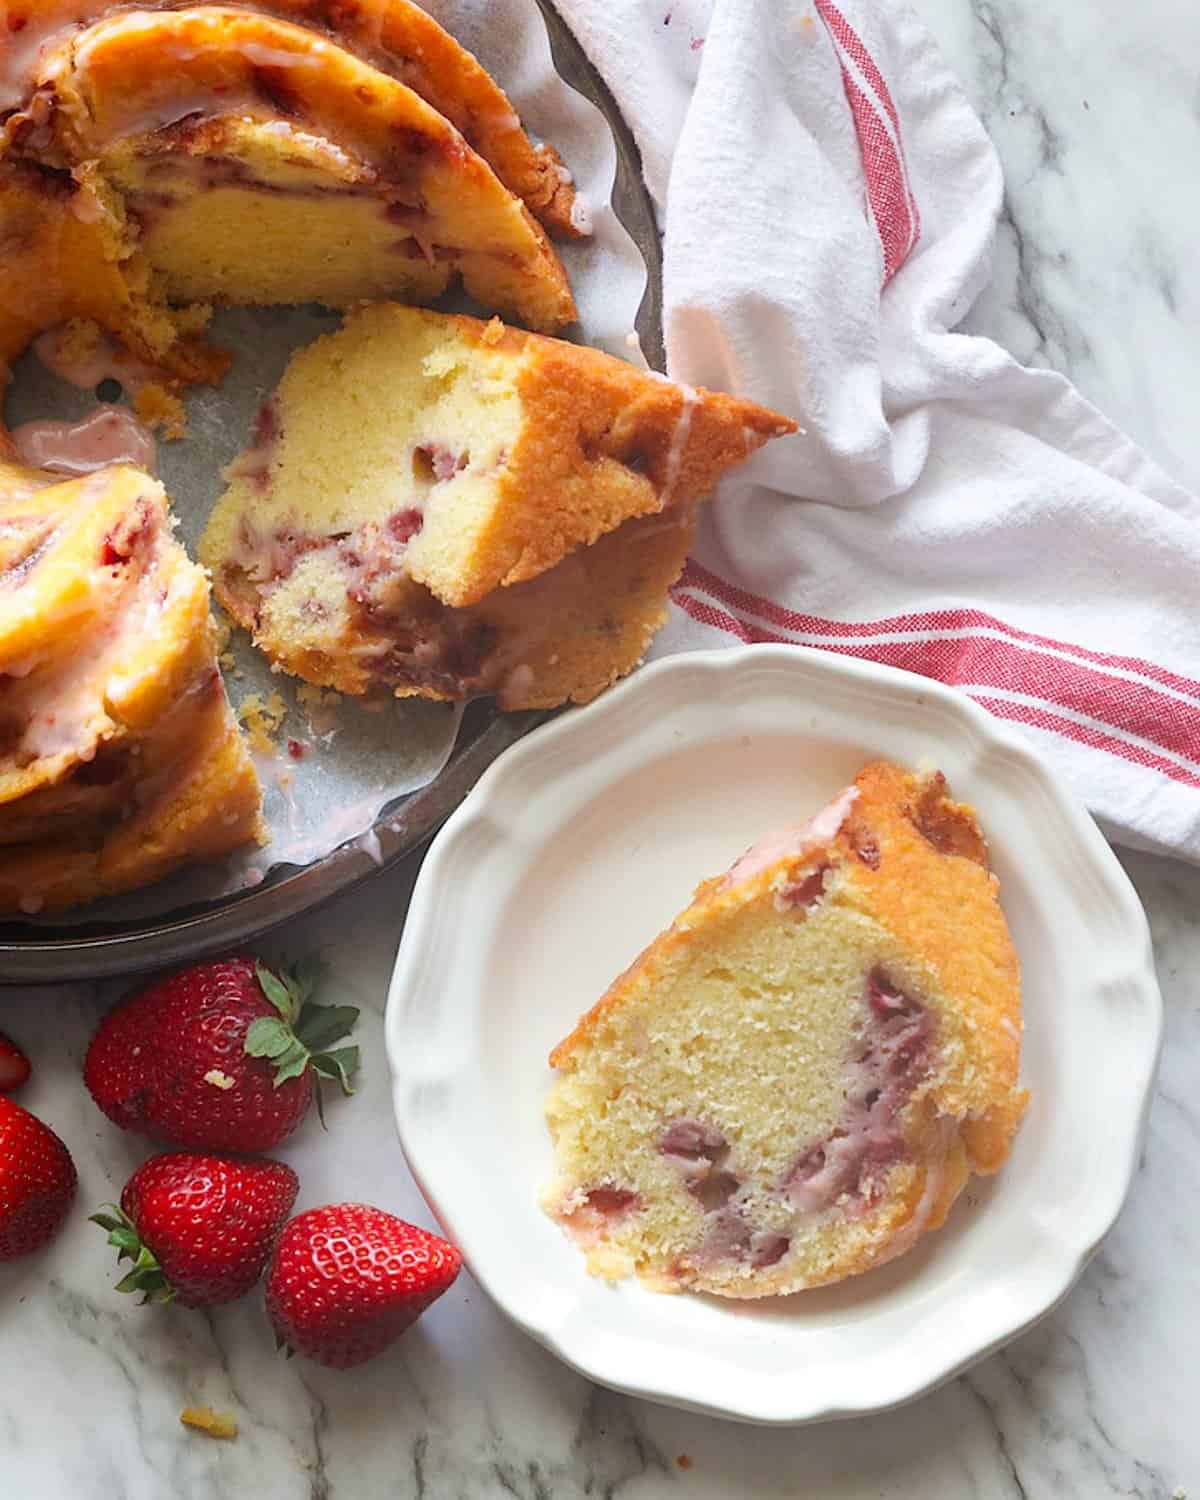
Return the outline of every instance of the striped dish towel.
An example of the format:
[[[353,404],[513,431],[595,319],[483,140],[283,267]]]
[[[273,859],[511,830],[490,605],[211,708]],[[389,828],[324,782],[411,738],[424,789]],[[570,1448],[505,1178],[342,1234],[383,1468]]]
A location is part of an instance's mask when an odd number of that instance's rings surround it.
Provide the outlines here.
[[[665,229],[666,330],[671,375],[752,397],[796,417],[807,431],[758,455],[709,508],[655,654],[737,642],[787,641],[880,661],[954,685],[1037,741],[1115,838],[1200,860],[1200,505],[1098,414],[1059,374],[1024,369],[991,341],[953,332],[983,285],[1002,194],[1001,168],[983,130],[919,20],[892,0],[558,0],[632,125]]]

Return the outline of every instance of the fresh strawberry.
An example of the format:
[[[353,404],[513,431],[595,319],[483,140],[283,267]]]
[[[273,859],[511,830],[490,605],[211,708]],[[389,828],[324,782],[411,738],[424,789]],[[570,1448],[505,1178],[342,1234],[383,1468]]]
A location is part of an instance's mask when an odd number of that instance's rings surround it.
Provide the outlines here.
[[[57,1135],[32,1114],[7,1098],[0,1097],[0,1260],[12,1259],[39,1249],[52,1238],[62,1224],[74,1195],[77,1177],[69,1152]]]
[[[122,1192],[120,1206],[92,1215],[90,1220],[108,1231],[108,1243],[118,1250],[118,1261],[130,1259],[134,1266],[117,1285],[118,1291],[143,1293],[143,1302],[177,1302],[183,1306],[210,1306],[240,1298],[258,1281],[275,1239],[293,1206],[299,1183],[293,1169],[280,1162],[187,1153],[170,1153],[152,1157],[133,1173]]]
[[[359,1059],[357,1047],[326,1050],[348,1033],[359,1013],[353,1006],[317,1006],[310,998],[314,973],[276,974],[252,958],[239,957],[195,966],[161,980],[120,1003],[98,1026],[85,1058],[83,1079],[99,1107],[119,1126],[180,1146],[203,1150],[268,1151],[293,1132],[307,1114],[315,1092],[320,1110],[318,1076],[338,1079],[346,1094]]]
[[[15,1091],[27,1081],[31,1072],[31,1066],[27,1058],[12,1039],[6,1033],[0,1032],[0,1094],[10,1093]]]
[[[452,1284],[462,1265],[459,1251],[444,1239],[373,1207],[353,1202],[309,1210],[287,1223],[278,1239],[266,1277],[266,1305],[279,1344],[332,1368],[347,1368],[378,1355]]]

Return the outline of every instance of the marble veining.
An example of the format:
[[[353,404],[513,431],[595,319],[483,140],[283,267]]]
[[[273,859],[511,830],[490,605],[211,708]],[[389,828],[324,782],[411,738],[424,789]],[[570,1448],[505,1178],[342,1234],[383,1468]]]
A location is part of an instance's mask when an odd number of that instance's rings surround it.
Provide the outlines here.
[[[69,1141],[81,1175],[80,1207],[48,1254],[0,1268],[0,1496],[54,1500],[363,1500],[517,1496],[519,1500],[721,1500],[744,1495],[832,1500],[1200,1499],[1197,1344],[1200,1321],[1200,1109],[1195,1090],[1200,1044],[1200,871],[1135,853],[1123,857],[1149,912],[1168,1014],[1166,1046],[1142,1164],[1125,1214],[1071,1296],[1035,1330],[942,1389],[899,1412],[794,1432],[751,1429],[629,1400],[595,1388],[509,1326],[467,1277],[389,1354],[357,1372],[330,1372],[277,1358],[256,1298],[210,1313],[140,1309],[111,1291],[112,1256],[84,1213],[113,1195],[149,1148],[107,1126],[77,1081],[84,1047],[96,1016],[118,991],[113,984],[0,994],[0,1018],[31,1050],[39,1072],[24,1098]],[[1194,66],[1200,55],[1200,7],[1161,0],[1126,7],[1083,0],[920,0],[924,12],[999,146],[1009,182],[993,277],[966,326],[997,338],[1024,360],[1062,370],[1181,481],[1200,486],[1200,445],[1193,410],[1200,379],[1200,291],[1191,270],[1200,218],[1200,113]],[[266,946],[269,955],[316,947],[331,961],[336,998],[363,1006],[361,1092],[332,1106],[327,1137],[312,1120],[283,1154],[302,1175],[300,1205],[357,1197],[431,1224],[394,1142],[382,1039],[382,1003],[411,872],[391,873]],[[235,1443],[218,1443],[181,1429],[177,1412],[190,1401],[236,1410],[243,1430]]]
[[[1193,334],[1200,315],[1200,292],[1187,272],[1200,206],[1200,187],[1187,165],[1200,154],[1200,118],[1194,61],[1200,54],[1200,7],[1164,0],[1121,6],[1076,0],[1049,6],[1036,0],[919,0],[917,8],[931,26],[999,150],[1006,177],[1005,206],[996,246],[993,277],[963,327],[994,336],[1024,362],[1064,372],[1114,421],[1190,488],[1200,488],[1200,448],[1195,444],[1192,395],[1200,378],[1200,348]]]

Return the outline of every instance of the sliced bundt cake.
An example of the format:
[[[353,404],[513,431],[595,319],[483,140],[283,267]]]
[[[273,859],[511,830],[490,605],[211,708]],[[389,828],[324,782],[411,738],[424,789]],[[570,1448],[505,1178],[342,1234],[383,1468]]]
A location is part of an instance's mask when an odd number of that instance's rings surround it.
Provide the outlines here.
[[[297,354],[261,415],[255,444],[236,461],[200,545],[221,601],[273,659],[307,677],[359,693],[373,683],[419,691],[425,683],[409,676],[408,623],[415,612],[474,637],[479,621],[515,637],[523,601],[541,597],[532,590],[505,599],[511,585],[527,585],[631,519],[685,514],[727,468],[794,423],[745,401],[676,385],[593,350],[474,320],[388,304],[355,310],[343,327]],[[580,605],[606,627],[622,672],[630,667],[618,598],[592,601],[584,589]],[[628,556],[675,557],[679,531],[648,544],[649,527]],[[615,541],[595,570],[610,585],[622,544]],[[659,616],[671,572],[651,613]]]
[[[565,274],[541,227],[447,119],[401,82],[309,30],[262,14],[202,6],[180,11],[121,11],[66,39],[43,54],[37,91],[5,127],[9,153],[77,174],[91,172],[107,185],[136,231],[134,244],[172,302],[291,303],[314,301],[337,307],[371,296],[429,300],[459,279],[478,302],[551,332],[574,321],[575,309]]]
[[[136,469],[122,465],[76,480],[15,488],[0,503],[0,911],[48,911],[150,882],[184,863],[232,851],[260,833],[256,775],[232,718],[215,662],[205,573],[175,543],[161,486]]]
[[[258,0],[238,8],[271,14],[303,26],[342,45],[406,85],[451,122],[501,179],[552,232],[569,237],[577,233],[572,214],[574,192],[571,176],[551,146],[532,144],[505,94],[476,59],[419,6],[406,0],[271,0]],[[9,0],[0,12],[0,116],[21,106],[40,80],[44,58],[68,33],[124,8],[111,0]],[[139,7],[144,10],[176,8],[169,0]]]
[[[722,877],[701,884],[688,908],[634,963],[550,1056],[559,1075],[546,1104],[558,1165],[543,1204],[585,1250],[591,1271],[613,1279],[634,1273],[659,1289],[687,1288],[745,1299],[827,1284],[883,1264],[941,1225],[971,1172],[992,1173],[1004,1163],[1026,1102],[1018,1078],[1021,1022],[1018,965],[974,813],[951,798],[941,775],[917,776],[889,764],[873,764],[809,824],[763,839]]]

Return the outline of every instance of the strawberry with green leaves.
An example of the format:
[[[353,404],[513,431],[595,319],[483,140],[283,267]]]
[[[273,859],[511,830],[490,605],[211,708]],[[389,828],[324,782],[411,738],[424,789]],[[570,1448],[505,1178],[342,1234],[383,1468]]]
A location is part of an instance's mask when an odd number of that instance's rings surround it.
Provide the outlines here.
[[[321,1109],[319,1079],[335,1079],[347,1095],[358,1063],[357,1046],[334,1047],[349,1033],[359,1013],[353,1006],[320,1006],[311,998],[316,976],[311,967],[292,974],[274,972],[251,957],[236,957],[194,966],[155,982],[117,1005],[99,1024],[84,1061],[84,1080],[97,1104],[118,1126],[185,1148],[253,1153],[270,1149],[292,1133],[308,1113],[315,1095]]]
[[[118,1250],[118,1261],[130,1260],[131,1268],[117,1284],[118,1292],[141,1293],[143,1302],[174,1302],[191,1307],[217,1305],[243,1296],[258,1281],[275,1240],[294,1203],[298,1189],[297,1175],[284,1163],[193,1153],[166,1153],[151,1158],[133,1173],[122,1192],[121,1203],[91,1216],[91,1221],[108,1231],[108,1243]]]

